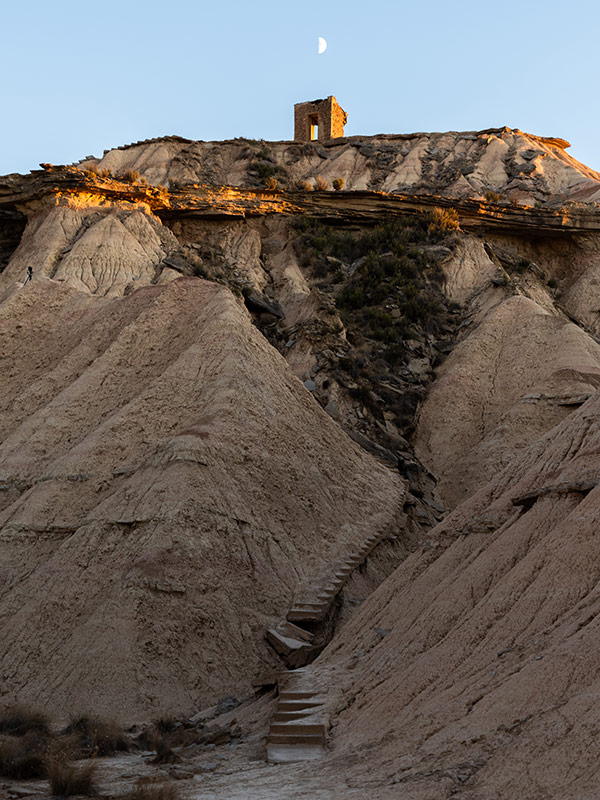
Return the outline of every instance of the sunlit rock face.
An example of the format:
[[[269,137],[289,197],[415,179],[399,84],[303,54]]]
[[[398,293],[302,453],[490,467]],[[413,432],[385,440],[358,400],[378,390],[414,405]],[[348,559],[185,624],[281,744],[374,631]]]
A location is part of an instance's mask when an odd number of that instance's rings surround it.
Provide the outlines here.
[[[34,265],[37,276],[45,276],[83,292],[107,296],[123,294],[126,290],[154,282],[162,272],[161,261],[176,244],[176,240],[157,218],[134,204],[118,203],[113,206],[87,204],[79,207],[67,203],[33,214],[26,231],[4,274],[4,280],[18,280],[25,274],[28,265]]]
[[[438,194],[459,198],[469,197],[482,198],[489,192],[498,193],[503,200],[532,204],[536,201],[594,200],[600,196],[600,175],[567,155],[568,143],[562,140],[532,136],[515,129],[502,128],[476,132],[424,133],[335,139],[327,143],[259,142],[240,140],[225,142],[195,142],[172,137],[144,142],[105,152],[102,158],[82,162],[82,166],[92,166],[119,174],[131,170],[139,171],[150,183],[175,186],[192,183],[233,185],[244,187],[262,185],[270,175],[281,187],[307,182],[312,185],[320,176],[331,186],[336,177],[344,179],[344,189]]]

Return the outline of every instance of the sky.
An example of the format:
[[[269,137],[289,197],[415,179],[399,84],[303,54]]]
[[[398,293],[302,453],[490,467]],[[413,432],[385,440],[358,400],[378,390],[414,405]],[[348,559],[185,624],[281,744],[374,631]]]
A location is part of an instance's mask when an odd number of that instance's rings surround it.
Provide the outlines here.
[[[600,171],[597,94],[600,63],[596,55],[600,18],[600,3],[583,0],[570,1],[506,0],[497,3],[453,0],[294,0],[104,0],[100,3],[83,3],[79,0],[21,0],[2,4],[0,63],[0,174],[37,169],[40,162],[71,163],[119,145],[173,133],[192,139],[217,140],[238,137],[272,140],[293,138],[293,104],[334,94],[348,114],[346,135],[480,129],[507,126],[542,136],[555,136],[571,141],[570,155]],[[325,54],[316,54],[319,35],[329,42]]]

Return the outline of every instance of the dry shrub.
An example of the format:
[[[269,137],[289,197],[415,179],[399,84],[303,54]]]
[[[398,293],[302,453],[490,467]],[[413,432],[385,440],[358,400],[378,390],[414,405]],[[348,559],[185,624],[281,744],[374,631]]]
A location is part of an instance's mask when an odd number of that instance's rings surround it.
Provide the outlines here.
[[[264,184],[265,188],[269,190],[276,190],[277,188],[277,179],[272,176],[268,176],[264,182]]]
[[[161,745],[163,738],[156,728],[154,724],[145,728],[139,733],[135,739],[135,745],[143,750],[150,751],[158,751],[158,749]]]
[[[329,185],[326,179],[321,176],[317,176],[314,183],[313,188],[314,191],[324,191],[329,189]]]
[[[49,730],[48,725],[48,718],[43,713],[34,711],[24,706],[20,706],[16,705],[0,713],[0,733],[3,733],[14,736],[22,736],[29,732],[34,731],[40,734],[48,734]]]
[[[430,212],[429,217],[430,222],[428,228],[429,232],[438,232],[436,231],[446,232],[459,229],[459,218],[456,209],[452,208],[444,209],[437,207]]]
[[[155,720],[141,731],[135,739],[135,745],[144,750],[156,752],[156,763],[168,763],[172,756],[172,748],[191,745],[198,742],[200,734],[196,726],[185,726],[179,719],[168,717],[164,717]]]
[[[344,188],[345,181],[343,177],[338,177],[340,178],[337,178],[332,181],[332,185],[335,191],[340,191]]]
[[[160,783],[150,784],[138,782],[133,790],[122,796],[117,800],[177,800],[177,792],[175,786],[171,783]]]
[[[128,751],[131,747],[128,740],[119,726],[113,721],[83,715],[72,719],[63,733],[72,737],[73,744],[77,745],[82,755],[108,756],[120,752]]]
[[[155,757],[150,761],[154,764],[172,764],[181,762],[181,757],[173,751],[167,742],[163,740],[158,743]]]
[[[84,765],[78,766],[71,765],[56,758],[49,758],[47,762],[47,774],[52,795],[63,797],[70,797],[76,795],[92,796],[96,794],[95,778],[97,764],[92,761]]]
[[[140,177],[139,171],[130,169],[123,173],[122,178],[127,181],[134,183],[138,181]]]
[[[46,764],[45,760],[47,744],[47,738],[42,734],[32,731],[21,737],[0,741],[0,776],[18,780],[42,778],[46,775]]]

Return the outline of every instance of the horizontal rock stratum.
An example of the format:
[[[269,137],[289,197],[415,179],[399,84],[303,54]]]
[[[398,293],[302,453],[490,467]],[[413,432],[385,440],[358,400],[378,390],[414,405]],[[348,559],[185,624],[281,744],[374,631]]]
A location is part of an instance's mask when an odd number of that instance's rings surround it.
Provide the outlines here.
[[[595,533],[600,507],[598,458],[600,175],[569,157],[566,142],[504,128],[478,132],[351,137],[324,144],[238,140],[206,143],[168,137],[107,151],[102,158],[0,178],[0,675],[0,704],[22,702],[51,712],[58,722],[75,711],[108,714],[126,724],[165,715],[189,718],[227,694],[246,699],[234,715],[244,735],[231,764],[183,790],[195,798],[397,797],[418,800],[452,797],[582,800],[596,794],[598,557]],[[267,735],[281,750],[318,736],[317,761],[274,769],[265,765]],[[272,690],[278,673],[301,663],[303,668],[277,702]]]

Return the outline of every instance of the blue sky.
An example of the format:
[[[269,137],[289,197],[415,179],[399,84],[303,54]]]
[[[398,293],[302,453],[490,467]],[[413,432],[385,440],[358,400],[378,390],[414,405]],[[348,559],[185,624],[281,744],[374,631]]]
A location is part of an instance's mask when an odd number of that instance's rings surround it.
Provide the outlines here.
[[[571,155],[600,171],[597,92],[598,80],[597,38],[600,27],[600,4],[583,0],[570,2],[510,0],[495,4],[465,0],[396,1],[332,0],[271,1],[107,0],[94,5],[73,0],[22,0],[2,5],[0,62],[1,76],[0,174],[37,168],[39,162],[68,163],[115,146],[150,137],[171,134],[206,140],[237,137],[287,139],[293,136],[293,103],[334,94],[349,115],[347,135],[442,130],[473,130],[506,125],[540,135],[562,137],[572,142]],[[328,39],[328,51],[317,56],[317,36]]]

